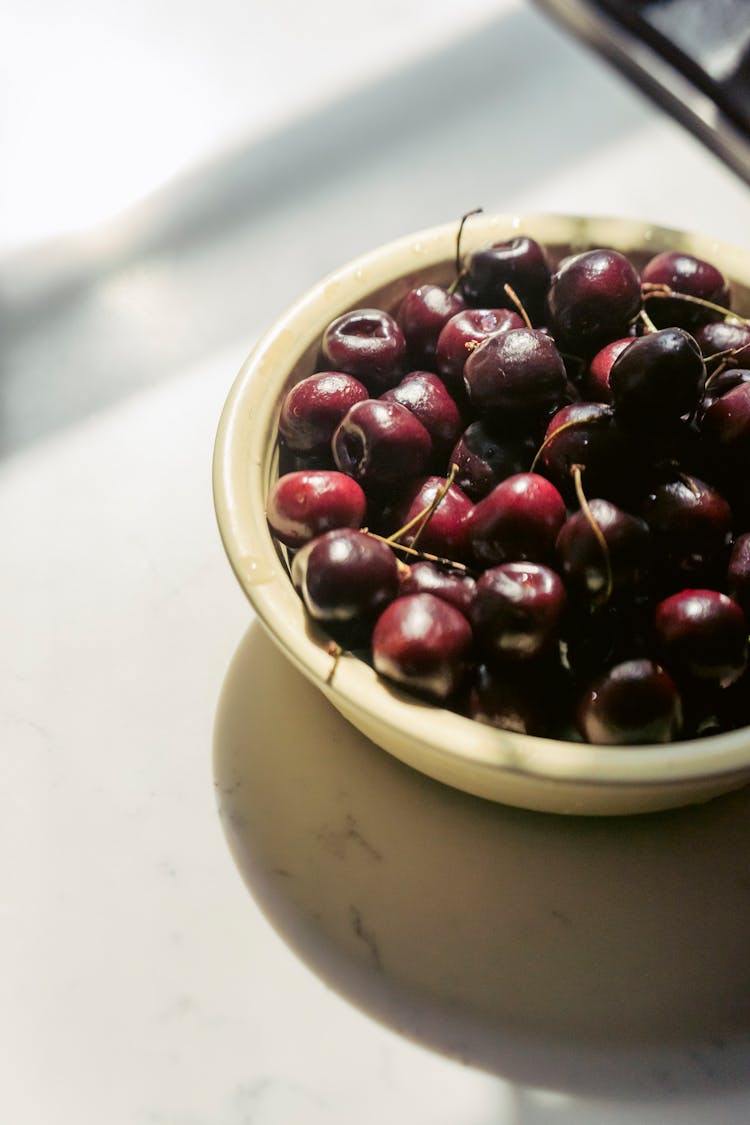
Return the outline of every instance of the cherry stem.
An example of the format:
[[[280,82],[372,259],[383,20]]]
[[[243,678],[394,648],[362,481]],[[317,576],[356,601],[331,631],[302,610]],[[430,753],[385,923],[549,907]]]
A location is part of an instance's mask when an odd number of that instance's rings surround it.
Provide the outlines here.
[[[582,482],[582,473],[584,466],[575,463],[571,468],[576,494],[581,510],[584,514],[601,548],[605,562],[606,583],[603,595],[600,600],[600,604],[606,604],[612,595],[613,587],[613,578],[609,548],[605,537],[590,507],[584,492]]]
[[[464,564],[451,559],[439,556],[396,542],[391,542],[390,540],[371,531],[367,531],[367,534],[389,545],[392,549],[401,551],[420,560],[434,563],[457,570],[463,573],[469,573],[469,568]]]
[[[644,299],[656,298],[661,299],[676,299],[691,303],[718,313],[726,319],[732,318],[745,324],[750,324],[750,319],[741,316],[729,309],[714,302],[693,295],[682,293],[665,284],[659,283],[643,283],[641,288]]]
[[[437,491],[428,505],[424,508],[406,524],[386,539],[387,544],[394,545],[400,538],[414,527],[418,527],[410,544],[415,547],[422,532],[448,491],[458,471],[458,466],[452,463],[449,475]]]
[[[644,307],[640,309],[639,316],[644,324],[648,333],[651,334],[657,332],[657,329]]]
[[[520,299],[512,287],[506,282],[503,287],[506,294],[516,307],[527,328],[533,329],[532,323],[525,308]]]
[[[332,663],[330,669],[325,678],[325,683],[331,684],[339,663],[340,659],[343,654],[343,649],[335,641],[330,641],[326,648],[326,653],[332,657]]]
[[[478,207],[464,214],[461,218],[457,234],[456,243],[456,250],[455,265],[457,277],[453,285],[457,284],[462,274],[460,246],[461,238],[464,226],[469,218],[484,211],[482,207]]]

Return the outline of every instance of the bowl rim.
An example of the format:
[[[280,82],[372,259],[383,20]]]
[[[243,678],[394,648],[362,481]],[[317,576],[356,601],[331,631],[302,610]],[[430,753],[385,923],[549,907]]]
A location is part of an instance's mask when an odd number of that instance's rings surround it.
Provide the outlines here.
[[[382,681],[368,663],[346,654],[335,666],[319,631],[309,622],[265,520],[265,506],[271,459],[267,434],[275,434],[280,396],[292,365],[315,344],[328,321],[399,279],[402,285],[454,260],[457,225],[454,221],[405,235],[356,257],[318,281],[287,309],[258,341],[235,377],[222,411],[215,440],[212,471],[214,505],[221,538],[231,566],[260,622],[293,663],[352,721],[363,720],[370,729],[387,728],[400,745],[428,746],[435,759],[435,772],[423,764],[424,749],[412,759],[409,751],[390,751],[433,776],[455,775],[460,788],[462,771],[473,777],[468,789],[493,789],[493,775],[509,773],[544,781],[625,787],[671,786],[742,775],[750,769],[750,737],[746,728],[675,743],[631,746],[598,746],[499,730],[433,704],[421,702]],[[464,228],[462,251],[523,232],[547,245],[613,245],[624,252],[678,248],[716,262],[731,278],[750,288],[750,252],[718,239],[629,218],[532,213],[478,214]]]

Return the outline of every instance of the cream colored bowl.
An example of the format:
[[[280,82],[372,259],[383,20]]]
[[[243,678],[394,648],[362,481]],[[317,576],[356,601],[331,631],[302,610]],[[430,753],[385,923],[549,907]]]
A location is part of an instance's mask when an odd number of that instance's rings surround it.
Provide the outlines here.
[[[234,382],[221,417],[214,454],[213,479],[217,520],[229,560],[260,621],[283,651],[345,717],[382,748],[431,777],[471,793],[520,807],[569,814],[628,814],[700,802],[750,781],[750,729],[671,745],[606,748],[502,732],[441,708],[418,702],[382,683],[367,663],[346,655],[333,667],[325,636],[310,624],[265,522],[266,496],[276,470],[276,432],[280,400],[290,386],[313,371],[322,331],[333,318],[350,308],[368,306],[391,308],[416,281],[450,281],[454,275],[456,223],[417,233],[377,249],[336,271],[303,296],[258,343]],[[523,232],[547,246],[553,257],[595,246],[614,246],[641,263],[659,250],[679,248],[716,263],[732,281],[737,310],[750,312],[750,253],[713,240],[627,220],[531,215],[473,217],[463,231],[462,252]]]

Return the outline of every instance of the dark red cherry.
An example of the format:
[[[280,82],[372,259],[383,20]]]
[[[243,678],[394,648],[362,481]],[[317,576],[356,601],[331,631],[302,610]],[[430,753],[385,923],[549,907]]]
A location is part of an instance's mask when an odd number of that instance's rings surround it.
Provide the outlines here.
[[[675,683],[664,669],[649,659],[642,658],[618,664],[596,680],[584,694],[579,703],[577,716],[579,729],[584,739],[591,743],[603,745],[629,745],[666,743],[678,738],[682,727],[682,703]]]
[[[557,650],[566,602],[566,594],[562,581],[554,571],[544,565],[528,562],[515,562],[491,568],[479,576],[471,609],[470,619],[479,648],[487,658],[505,661],[524,661],[533,660]]]
[[[476,580],[468,574],[427,561],[418,561],[404,567],[401,572],[400,594],[430,593],[449,602],[468,617],[470,612],[470,608],[476,592]]]
[[[645,499],[641,514],[648,524],[653,538],[655,563],[670,587],[705,585],[710,579],[719,580],[724,571],[732,524],[732,511],[724,497],[710,484],[686,474],[672,474],[652,487]]]
[[[668,422],[693,413],[697,408],[701,398],[706,378],[706,368],[699,348],[694,338],[682,329],[669,327],[635,339],[621,352],[612,365],[609,381],[616,414],[629,424],[650,429],[657,428]]]
[[[612,403],[612,394],[609,381],[610,374],[613,363],[622,352],[632,341],[633,337],[627,336],[610,342],[597,352],[589,364],[585,381],[586,398],[597,402]]]
[[[438,338],[435,355],[435,369],[452,393],[465,393],[463,378],[465,362],[476,346],[491,335],[522,327],[524,322],[519,314],[503,308],[477,308],[460,311],[446,323]]]
[[[549,326],[561,350],[584,356],[591,356],[608,342],[627,335],[630,323],[641,308],[640,279],[632,264],[623,254],[611,249],[600,248],[584,252],[565,259],[552,277],[548,295]]]
[[[540,321],[544,312],[546,295],[550,280],[550,268],[544,251],[537,242],[527,236],[518,236],[509,240],[496,242],[471,254],[461,286],[469,304],[474,306],[515,308],[513,302],[505,290],[506,285],[511,286],[533,323]]]
[[[449,463],[458,467],[455,483],[469,496],[476,501],[487,495],[493,487],[507,477],[526,470],[532,461],[538,442],[534,435],[521,433],[517,428],[493,419],[479,419],[468,426],[454,447],[449,458]]]
[[[372,308],[363,308],[348,312],[336,318],[324,331],[321,344],[321,353],[324,364],[335,370],[349,373],[361,381],[372,394],[376,395],[397,384],[401,377],[406,348],[406,343],[402,330],[392,316],[383,310]]]
[[[475,505],[467,520],[469,538],[474,556],[480,566],[486,567],[514,561],[547,562],[553,555],[555,542],[566,515],[565,504],[559,492],[546,478],[534,473],[519,473],[501,482],[484,498]]]
[[[727,577],[727,592],[731,598],[739,604],[745,614],[748,621],[750,621],[750,533],[745,533],[738,536],[732,547],[728,564]]]
[[[415,478],[424,472],[432,453],[432,443],[428,432],[415,415],[400,403],[371,399],[352,406],[336,429],[332,441],[332,450],[337,467],[358,481],[367,490],[371,488],[380,489]]]
[[[344,415],[355,402],[363,401],[369,397],[368,391],[362,383],[349,374],[338,372],[319,372],[304,379],[291,388],[282,402],[279,420],[279,432],[286,446],[292,451],[303,454],[329,452],[332,435]]]
[[[559,402],[567,384],[567,377],[563,360],[550,337],[539,331],[521,327],[488,338],[471,353],[464,366],[464,380],[471,405],[480,412],[541,412]]]
[[[373,619],[397,596],[399,583],[399,565],[393,551],[383,542],[363,531],[350,529],[337,529],[325,533],[306,544],[294,557],[292,564],[292,580],[302,596],[307,610],[314,619],[329,626],[356,625],[361,632],[372,626]]]
[[[399,384],[381,396],[381,400],[398,402],[412,412],[426,428],[432,440],[435,457],[440,459],[440,467],[444,467],[446,455],[456,442],[463,428],[462,420],[458,407],[440,378],[435,373],[424,371],[414,371],[407,374]]]
[[[556,554],[560,572],[570,592],[594,602],[605,600],[624,591],[636,591],[644,586],[650,574],[651,562],[651,543],[648,525],[641,519],[600,498],[594,498],[588,502],[590,516],[583,510],[573,513],[561,528],[556,544]]]
[[[708,681],[725,687],[740,677],[747,663],[747,626],[745,616],[739,605],[726,595],[715,590],[698,588],[682,590],[661,601],[655,608],[654,628],[661,661],[676,679]]]
[[[643,486],[643,470],[637,446],[616,419],[612,406],[596,402],[579,402],[562,408],[550,421],[536,460],[536,470],[549,478],[559,490],[570,507],[578,505],[573,473],[574,466],[580,466],[583,487],[586,495],[604,498],[628,506],[633,498],[641,494]]]
[[[567,720],[569,683],[559,663],[549,660],[515,664],[480,664],[476,670],[468,699],[467,712],[473,720],[498,728],[526,735],[547,737],[567,734]]]
[[[439,702],[447,701],[458,689],[464,677],[472,644],[472,635],[469,623],[460,611],[446,601],[428,592],[399,597],[388,606],[376,622],[372,638],[372,652],[375,669],[382,676],[418,694]]]
[[[750,383],[750,369],[744,368],[729,368],[717,372],[709,377],[706,383],[700,409],[703,414],[717,399],[729,391],[743,383]]]
[[[704,357],[709,371],[713,370],[728,352],[732,354],[727,357],[733,367],[750,367],[750,324],[742,321],[717,321],[706,325],[696,330],[695,338]]]
[[[706,409],[700,421],[700,430],[707,442],[718,454],[727,468],[734,473],[744,473],[750,469],[750,383],[742,382],[717,399]]]
[[[274,483],[269,493],[267,508],[267,520],[272,531],[287,546],[296,548],[326,531],[336,528],[359,528],[363,523],[366,510],[366,497],[360,485],[350,477],[340,472],[321,470],[304,470],[287,474]]]
[[[420,532],[416,526],[399,537],[399,541],[407,546],[418,546],[420,550],[454,561],[463,561],[469,556],[468,517],[472,510],[472,501],[454,484],[450,484]],[[434,476],[419,478],[399,493],[397,498],[389,507],[384,517],[387,522],[384,529],[387,534],[392,534],[414,520],[431,505],[438,493],[445,489],[446,478]]]
[[[429,367],[434,359],[438,336],[449,319],[465,307],[464,298],[457,292],[451,292],[435,284],[424,284],[410,290],[401,301],[396,314],[396,319],[405,336],[409,358],[415,366],[425,365]]]
[[[681,251],[664,251],[652,258],[641,270],[641,280],[645,287],[649,284],[665,285],[679,293],[709,301],[727,309],[730,303],[730,288],[723,274],[713,264]],[[692,331],[702,324],[715,320],[720,314],[694,303],[665,297],[650,297],[644,288],[644,298],[649,316],[658,328],[677,326]]]

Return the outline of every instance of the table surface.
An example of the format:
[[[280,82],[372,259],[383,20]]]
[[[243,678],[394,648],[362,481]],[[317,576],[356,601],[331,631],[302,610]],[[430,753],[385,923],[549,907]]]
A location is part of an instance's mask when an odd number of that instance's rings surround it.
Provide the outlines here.
[[[344,30],[341,4],[323,4],[323,25],[304,20],[285,38],[293,8],[280,3],[251,36],[243,6],[224,0],[202,44],[201,5],[183,5],[182,35],[170,38],[171,4],[130,6],[128,23],[69,26],[41,3],[13,12],[15,39],[53,68],[59,40],[102,86],[101,119],[128,57],[155,84],[159,56],[173,80],[150,123],[147,108],[135,120],[158,135],[175,115],[170,181],[157,161],[131,185],[131,207],[84,229],[71,213],[44,211],[39,183],[22,184],[45,145],[57,162],[68,104],[62,84],[53,122],[6,101],[0,135],[19,159],[3,189],[19,221],[5,224],[0,262],[3,349],[0,502],[3,535],[0,705],[4,774],[0,829],[2,1119],[30,1125],[272,1125],[398,1121],[510,1125],[745,1124],[750,1116],[750,975],[747,967],[750,795],[743,791],[698,809],[618,822],[567,820],[496,807],[455,793],[408,770],[357,736],[279,656],[259,629],[226,563],[216,530],[210,491],[211,443],[230,382],[260,331],[314,280],[370,246],[471,209],[616,213],[698,230],[750,246],[750,193],[728,170],[526,4],[470,3],[462,20],[449,4],[367,4]],[[78,125],[78,185],[140,137],[91,146]],[[31,43],[32,19],[46,15],[45,34]],[[199,103],[205,111],[192,134],[188,122]],[[22,66],[9,73],[24,96]],[[59,182],[77,182],[61,160]]]

